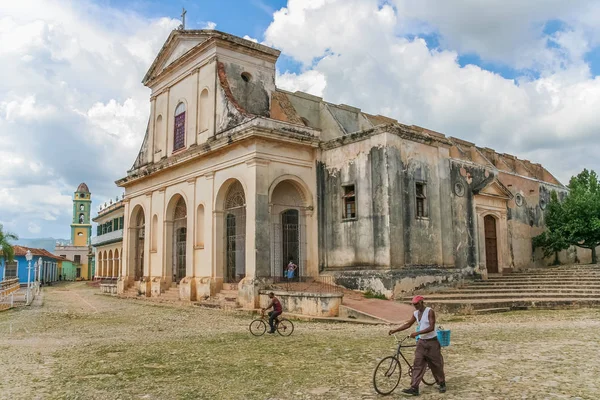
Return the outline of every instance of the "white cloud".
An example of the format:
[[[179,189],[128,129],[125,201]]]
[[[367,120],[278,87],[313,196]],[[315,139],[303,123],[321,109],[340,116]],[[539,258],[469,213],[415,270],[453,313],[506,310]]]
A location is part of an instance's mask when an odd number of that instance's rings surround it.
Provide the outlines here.
[[[287,72],[277,75],[276,79],[278,87],[292,92],[299,91],[306,92],[321,97],[326,86],[326,77],[321,73],[314,70],[310,70],[300,74]]]
[[[244,35],[243,38],[244,39],[251,41],[255,43],[258,43],[258,40],[247,35]]]
[[[216,23],[211,21],[207,21],[203,27],[201,28],[204,29],[212,30],[216,29],[217,25]]]
[[[79,183],[85,181],[91,189],[95,205],[122,192],[113,182],[123,176],[133,163],[146,128],[149,105],[149,91],[140,84],[141,79],[171,30],[178,26],[178,21],[166,18],[149,20],[133,13],[97,5],[88,0],[73,2],[61,0],[22,0],[18,2],[0,2],[0,123],[0,140],[3,144],[0,154],[3,163],[0,169],[0,216],[11,229],[22,236],[34,234],[29,224],[35,224],[45,236],[67,237],[71,220],[72,193]]]
[[[28,231],[33,234],[39,234],[41,231],[41,227],[38,225],[32,222],[30,222],[28,226]]]
[[[598,41],[594,30],[578,23],[581,17],[570,3],[554,0],[544,1],[545,7],[540,6],[541,1],[520,2],[493,0],[480,4],[472,1],[442,2],[403,0],[393,1],[394,8],[377,0],[289,0],[288,7],[276,12],[264,40],[302,63],[304,69],[298,74],[284,72],[278,76],[278,85],[291,90],[306,90],[323,96],[325,100],[362,107],[365,111],[394,117],[403,123],[419,125],[545,164],[557,177],[566,183],[571,175],[584,167],[600,169],[600,162],[588,151],[589,159],[576,155],[582,147],[592,148],[600,146],[600,121],[596,116],[600,103],[600,78],[593,78],[582,56]],[[458,62],[459,52],[476,52],[485,59],[505,61],[515,66],[536,68],[537,79],[527,74],[515,81],[473,65],[461,67]],[[572,26],[557,33],[542,35],[544,21],[562,13]],[[426,34],[440,31],[446,50],[430,49],[424,39],[405,36],[412,33]]]

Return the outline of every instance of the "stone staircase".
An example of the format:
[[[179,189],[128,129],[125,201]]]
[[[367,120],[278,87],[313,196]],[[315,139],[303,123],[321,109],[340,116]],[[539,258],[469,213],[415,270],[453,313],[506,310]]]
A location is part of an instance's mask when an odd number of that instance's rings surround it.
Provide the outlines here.
[[[179,293],[179,289],[176,283],[173,283],[169,289],[165,290],[163,289],[160,297],[147,297],[144,295],[139,295],[138,290],[134,287],[130,287],[125,290],[119,297],[124,298],[135,298],[159,302],[176,302],[180,301]]]
[[[214,297],[195,303],[196,305],[209,308],[218,308],[222,309],[231,310],[239,308],[237,301],[238,299],[238,285],[231,283],[224,283],[221,291]]]
[[[444,312],[485,313],[501,312],[517,309],[540,308],[600,307],[600,265],[575,265],[571,266],[550,267],[542,269],[532,269],[507,275],[490,275],[487,280],[477,280],[458,288],[449,289],[431,294],[424,294],[427,305]],[[402,301],[408,301],[411,297],[405,297]]]

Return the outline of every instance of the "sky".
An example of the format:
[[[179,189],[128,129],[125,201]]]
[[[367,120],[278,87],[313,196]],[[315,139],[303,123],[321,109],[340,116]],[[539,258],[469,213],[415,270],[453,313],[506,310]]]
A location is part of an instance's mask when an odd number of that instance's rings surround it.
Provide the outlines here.
[[[365,112],[390,116],[407,125],[414,124],[540,163],[564,183],[584,168],[600,170],[600,117],[600,23],[600,2],[596,0],[452,0],[245,0],[0,0],[0,223],[23,238],[48,237],[69,238],[73,193],[80,182],[86,182],[92,192],[94,216],[99,206],[124,192],[113,183],[130,170],[141,144],[149,116],[149,91],[140,82],[171,30],[180,24],[181,7],[186,9],[187,29],[216,29],[258,41],[283,51],[277,64],[277,85],[283,89],[304,91],[323,97],[326,101],[359,107]]]

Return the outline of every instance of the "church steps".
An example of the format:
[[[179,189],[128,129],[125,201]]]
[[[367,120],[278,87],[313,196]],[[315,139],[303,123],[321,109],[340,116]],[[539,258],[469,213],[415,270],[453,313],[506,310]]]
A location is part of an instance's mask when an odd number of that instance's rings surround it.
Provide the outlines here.
[[[523,298],[501,299],[486,299],[467,301],[463,299],[441,300],[427,301],[427,305],[437,310],[444,312],[466,312],[466,310],[477,312],[477,310],[495,308],[526,309],[532,308],[551,309],[565,308],[588,307],[600,307],[600,296],[595,298],[579,299],[547,298]]]
[[[462,293],[442,294],[430,295],[426,296],[427,301],[444,300],[463,299],[467,300],[474,299],[485,299],[518,298],[524,297],[531,298],[564,298],[577,299],[600,298],[600,292],[586,293],[560,293],[553,291],[546,291],[548,292],[537,293],[533,292],[509,293]],[[407,297],[403,301],[410,301],[411,298]]]
[[[458,290],[456,289],[443,292],[445,294],[456,294],[460,293],[469,294],[482,294],[489,293],[493,294],[498,293],[507,293],[512,294],[523,291],[530,293],[570,293],[577,294],[596,293],[600,294],[600,288],[568,288],[560,287],[550,288],[541,286],[541,287],[506,288],[496,289],[498,288],[478,289],[462,289]]]
[[[600,269],[596,266],[578,266],[574,268],[566,267],[521,271],[506,275],[491,275],[487,280],[477,280],[460,287],[425,295],[427,305],[449,312],[478,312],[478,310],[498,310],[532,308],[591,307],[600,307]],[[406,296],[402,301],[407,301],[411,298]]]

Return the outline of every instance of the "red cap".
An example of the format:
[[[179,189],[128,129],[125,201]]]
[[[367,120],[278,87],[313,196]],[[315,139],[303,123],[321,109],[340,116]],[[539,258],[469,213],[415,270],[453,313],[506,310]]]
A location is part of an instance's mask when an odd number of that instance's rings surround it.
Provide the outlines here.
[[[419,295],[415,296],[414,296],[412,300],[412,304],[417,304],[419,302],[424,300],[424,297]]]

